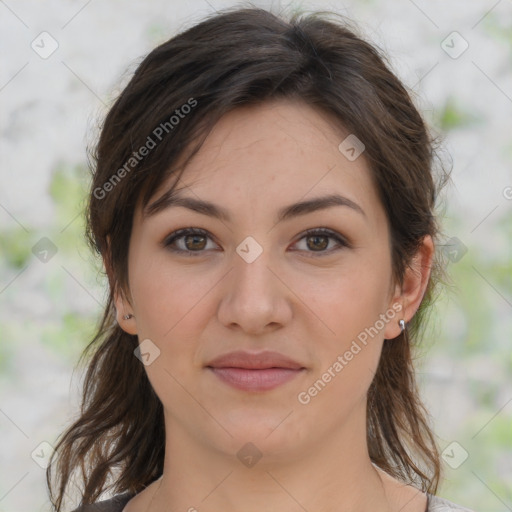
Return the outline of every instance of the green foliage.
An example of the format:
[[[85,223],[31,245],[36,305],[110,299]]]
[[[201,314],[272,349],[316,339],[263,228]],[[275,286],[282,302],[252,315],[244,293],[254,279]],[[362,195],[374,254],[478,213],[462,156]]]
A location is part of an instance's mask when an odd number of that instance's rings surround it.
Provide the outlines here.
[[[494,40],[501,44],[501,49],[511,52],[512,46],[512,28],[507,21],[507,17],[501,17],[497,12],[491,12],[482,20],[482,26],[486,33]]]
[[[8,322],[4,322],[0,324],[0,330],[1,334],[0,343],[0,375],[3,375],[8,369],[12,360],[14,348],[13,344],[7,342],[13,338],[11,326],[6,323]]]
[[[84,316],[76,312],[71,311],[63,314],[57,322],[48,323],[44,325],[41,334],[41,341],[49,347],[70,361],[74,364],[77,356],[92,338],[94,330],[96,326],[97,318],[90,315]]]
[[[510,487],[510,469],[505,462],[512,456],[511,403],[504,407],[508,398],[503,386],[510,386],[507,376],[512,375],[512,358],[510,347],[512,336],[512,323],[503,319],[510,316],[511,310],[506,300],[511,301],[512,263],[508,255],[512,254],[512,215],[508,211],[504,216],[487,221],[485,229],[492,232],[496,250],[474,242],[473,234],[467,232],[467,227],[459,215],[446,216],[443,223],[445,232],[452,236],[458,236],[467,247],[467,252],[457,261],[447,263],[449,282],[436,306],[437,321],[442,325],[435,331],[438,335],[432,349],[433,355],[443,358],[450,357],[460,373],[467,367],[466,380],[461,387],[473,404],[473,413],[464,418],[462,427],[449,434],[454,437],[441,443],[441,449],[454,439],[468,451],[469,457],[458,469],[452,469],[445,463],[445,478],[440,487],[438,494],[475,510],[502,510],[503,502],[511,502]],[[503,471],[497,470],[501,461]],[[471,371],[477,366],[478,372]]]
[[[32,255],[31,248],[34,242],[33,242],[31,234],[20,227],[17,227],[9,229],[2,229],[2,233],[0,237],[0,254],[2,255],[2,259],[10,266],[16,269],[24,268]]]
[[[64,212],[68,213],[76,209],[77,204],[81,203],[85,200],[87,191],[86,184],[87,168],[83,165],[76,165],[70,166],[59,163],[53,173],[52,179],[49,188],[50,195],[60,209]]]
[[[453,96],[449,96],[437,117],[435,121],[439,128],[444,132],[463,127],[466,127],[481,122],[481,118],[468,109],[463,108],[460,104],[458,100],[454,99]]]
[[[55,236],[58,240],[58,244],[59,250],[65,251],[74,251],[77,247],[77,241],[79,250],[85,247],[83,237],[85,222],[84,213],[86,205],[88,183],[87,182],[88,173],[86,167],[82,165],[68,166],[59,163],[53,174],[49,189],[49,193],[55,203],[56,209]]]

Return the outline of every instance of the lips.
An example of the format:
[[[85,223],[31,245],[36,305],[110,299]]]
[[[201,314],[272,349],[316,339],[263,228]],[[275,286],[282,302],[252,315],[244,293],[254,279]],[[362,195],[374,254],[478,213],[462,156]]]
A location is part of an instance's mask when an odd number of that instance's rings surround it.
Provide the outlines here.
[[[272,368],[284,368],[294,370],[299,370],[304,367],[299,363],[291,359],[280,353],[268,351],[264,352],[254,353],[243,351],[236,351],[218,357],[211,361],[207,366],[215,368],[225,368],[227,367],[260,370]]]
[[[237,389],[248,391],[267,391],[285,383],[302,373],[306,369],[299,362],[295,361],[280,353],[267,351],[268,352],[253,353],[241,351],[237,351],[220,356],[211,361],[206,367],[216,376],[225,383]]]

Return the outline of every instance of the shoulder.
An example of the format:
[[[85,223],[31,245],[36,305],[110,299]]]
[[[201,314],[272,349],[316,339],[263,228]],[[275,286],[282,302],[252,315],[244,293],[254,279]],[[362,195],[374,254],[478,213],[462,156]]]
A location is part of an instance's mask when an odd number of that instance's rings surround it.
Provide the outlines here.
[[[71,512],[122,512],[123,509],[128,502],[134,495],[127,493],[117,495],[110,499],[91,504],[81,506]]]
[[[432,495],[429,495],[428,512],[475,512],[470,509],[460,505],[458,505],[444,498]]]

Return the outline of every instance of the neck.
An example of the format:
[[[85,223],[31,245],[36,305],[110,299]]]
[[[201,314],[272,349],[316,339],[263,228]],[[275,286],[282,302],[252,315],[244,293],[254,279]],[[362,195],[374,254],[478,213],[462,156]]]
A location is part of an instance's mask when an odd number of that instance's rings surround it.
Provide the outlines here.
[[[242,510],[246,512],[276,511],[283,512],[312,511],[333,512],[387,512],[391,511],[385,486],[379,473],[371,462],[367,449],[364,425],[352,425],[332,434],[328,442],[302,446],[300,450],[284,449],[277,442],[273,446],[270,435],[250,445],[243,441],[230,439],[231,449],[215,450],[166,417],[166,454],[163,477],[154,494],[149,512],[157,512],[168,510],[200,511],[205,512],[222,510],[228,512]],[[258,460],[258,448],[262,455]]]

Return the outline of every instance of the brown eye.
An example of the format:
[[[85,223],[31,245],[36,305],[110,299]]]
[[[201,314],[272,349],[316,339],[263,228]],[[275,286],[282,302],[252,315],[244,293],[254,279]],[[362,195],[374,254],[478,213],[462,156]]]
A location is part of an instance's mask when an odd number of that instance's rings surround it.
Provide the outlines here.
[[[206,237],[202,235],[197,235],[187,235],[183,238],[186,249],[191,250],[199,250],[203,249],[206,245]]]
[[[209,234],[204,230],[197,228],[183,228],[172,233],[163,241],[163,246],[174,252],[189,256],[201,255],[207,249],[208,241],[210,238]]]
[[[325,235],[312,235],[307,237],[308,243],[308,248],[312,249],[315,251],[319,249],[319,250],[323,250],[328,247],[329,243],[329,237]]]
[[[349,242],[342,236],[338,233],[325,228],[318,228],[316,229],[312,229],[306,232],[299,240],[297,244],[303,240],[305,240],[305,248],[299,248],[299,250],[311,253],[318,253],[314,255],[322,256],[343,248],[350,248],[351,246]],[[331,241],[335,244],[330,249],[328,248]]]

